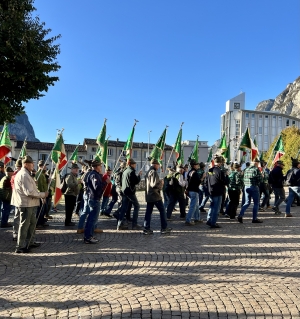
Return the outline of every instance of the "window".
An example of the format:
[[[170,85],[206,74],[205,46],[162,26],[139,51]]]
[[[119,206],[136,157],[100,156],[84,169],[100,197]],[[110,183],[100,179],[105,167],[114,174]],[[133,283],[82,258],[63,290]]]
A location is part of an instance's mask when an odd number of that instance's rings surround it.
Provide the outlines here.
[[[109,148],[108,147],[107,154],[108,156],[112,156],[113,154],[113,149]]]
[[[236,120],[236,135],[238,135],[239,137],[240,133],[240,120]]]
[[[119,150],[119,155],[126,156],[126,151],[123,151],[123,149],[121,150]]]
[[[96,147],[92,147],[92,152],[96,152]]]
[[[265,115],[265,118],[268,119],[268,115]]]
[[[47,160],[48,154],[40,154],[40,160],[46,161]]]
[[[245,113],[246,120],[247,119],[249,119],[249,113]]]
[[[286,120],[286,125],[287,127],[291,125],[290,124],[289,119]]]
[[[144,158],[147,158],[148,156],[148,152],[146,151],[144,151]]]
[[[259,127],[258,129],[258,133],[261,134],[262,134],[262,127]]]
[[[133,154],[132,152],[133,158],[137,158],[137,150],[133,150]]]
[[[90,155],[90,160],[93,160],[94,156],[95,155]]]
[[[262,115],[259,115],[259,118],[262,119]]]
[[[296,122],[294,121],[292,121],[292,125],[295,126]]]
[[[255,114],[253,114],[251,115],[252,119],[255,119]]]

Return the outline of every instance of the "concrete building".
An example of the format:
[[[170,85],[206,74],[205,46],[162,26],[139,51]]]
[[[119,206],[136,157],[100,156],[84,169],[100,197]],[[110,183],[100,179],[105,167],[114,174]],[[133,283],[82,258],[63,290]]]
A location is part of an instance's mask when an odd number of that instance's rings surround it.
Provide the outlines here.
[[[206,162],[208,157],[208,152],[209,146],[206,144],[209,142],[205,141],[198,141],[198,154],[199,162]],[[196,140],[186,140],[182,142],[182,144],[184,152],[184,157],[185,163],[186,163],[192,152],[195,144],[196,142]]]
[[[230,149],[232,156],[232,160],[235,159],[240,160],[241,152],[237,150],[242,137],[247,127],[249,127],[252,139],[256,139],[258,146],[259,152],[267,151],[274,140],[282,130],[290,126],[295,126],[300,128],[300,119],[295,117],[272,111],[265,111],[245,110],[245,93],[242,93],[226,102],[226,113],[221,115],[221,137],[225,131],[227,143],[230,141]]]

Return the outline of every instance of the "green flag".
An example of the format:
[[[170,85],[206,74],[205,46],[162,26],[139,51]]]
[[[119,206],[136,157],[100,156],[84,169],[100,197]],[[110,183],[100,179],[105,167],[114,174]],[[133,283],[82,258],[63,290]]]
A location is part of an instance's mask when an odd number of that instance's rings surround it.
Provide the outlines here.
[[[0,139],[0,160],[2,159],[11,152],[11,148],[12,146],[10,140],[8,128],[8,125],[5,121],[3,128]]]
[[[155,146],[152,151],[149,157],[151,159],[149,160],[154,159],[158,160],[158,161],[162,166],[162,162],[164,150],[166,137],[167,128],[165,128],[159,139],[155,145]]]
[[[221,153],[222,155],[225,151],[226,153],[227,148],[226,137],[224,132],[223,135],[221,139],[220,144],[218,148],[221,149],[222,152]]]
[[[198,140],[198,136],[197,134],[197,139],[191,154],[189,160],[189,161],[193,159],[198,163],[198,158],[199,160],[198,154],[198,150],[199,144]]]
[[[126,157],[128,161],[131,156],[132,150],[133,140],[135,129],[135,128],[136,122],[133,127],[125,144],[123,148],[123,151],[127,152],[126,153]]]
[[[108,150],[108,138],[106,141],[105,139],[104,146],[102,153],[102,161],[105,165],[106,169],[108,168],[108,160],[107,156]]]
[[[248,126],[247,128],[242,139],[240,144],[239,149],[240,150],[244,152],[247,150],[245,149],[251,149],[249,150],[253,149],[251,147],[251,141],[250,134]]]
[[[77,145],[69,160],[70,161],[75,162],[73,163],[77,163],[78,159],[78,146],[80,145]]]
[[[100,154],[101,154],[104,148],[104,146],[106,139],[106,120],[105,118],[103,126],[96,140],[96,143],[99,145],[100,149]]]
[[[26,146],[27,142],[26,139],[25,139],[22,146],[19,156],[19,158],[24,158],[27,154]]]
[[[211,146],[210,150],[207,161],[207,163],[210,163],[212,159],[212,148]]]
[[[283,154],[285,153],[284,149],[284,145],[281,133],[279,138],[280,139],[278,139],[276,144],[274,148],[274,151],[277,152],[277,151],[283,153]]]
[[[175,154],[177,163],[179,164],[183,164],[182,157],[181,159],[182,151],[182,144],[181,146],[182,138],[182,128],[180,128],[175,144],[174,149]]]
[[[230,147],[229,143],[226,150],[223,154],[224,159],[225,157],[226,163],[228,166],[230,163],[231,156],[230,153]]]

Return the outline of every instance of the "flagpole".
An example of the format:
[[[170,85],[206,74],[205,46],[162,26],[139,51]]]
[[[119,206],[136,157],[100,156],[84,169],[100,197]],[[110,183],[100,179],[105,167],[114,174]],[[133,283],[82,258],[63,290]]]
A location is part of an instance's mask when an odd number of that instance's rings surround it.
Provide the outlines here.
[[[280,137],[281,137],[281,133],[280,133],[278,138],[275,144],[274,145],[273,149],[271,153],[267,162],[266,167],[268,167],[269,162],[273,155],[273,153],[278,141],[279,141]]]
[[[173,153],[174,149],[175,144],[172,149],[171,153],[166,166],[165,169],[166,171],[167,168]],[[184,123],[183,121],[180,126],[180,128],[181,130]]]

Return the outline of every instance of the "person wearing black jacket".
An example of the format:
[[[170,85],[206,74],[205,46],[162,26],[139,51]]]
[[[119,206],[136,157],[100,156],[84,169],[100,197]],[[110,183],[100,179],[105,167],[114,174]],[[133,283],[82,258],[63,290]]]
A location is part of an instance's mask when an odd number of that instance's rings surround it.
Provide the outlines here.
[[[188,190],[188,196],[190,197],[190,201],[189,210],[186,216],[186,220],[185,225],[190,226],[195,225],[195,223],[199,223],[203,221],[200,219],[199,204],[199,186],[201,182],[201,178],[197,172],[200,166],[200,163],[197,163],[193,158],[190,162],[191,169],[188,173],[187,177],[188,183],[187,192]],[[194,221],[192,221],[192,218],[194,218]]]
[[[128,166],[124,171],[122,175],[122,189],[121,187],[123,197],[122,198],[122,205],[118,221],[117,230],[124,230],[128,229],[127,222],[124,221],[125,214],[130,201],[134,207],[132,222],[132,229],[141,229],[141,226],[137,225],[138,215],[140,207],[139,203],[136,196],[136,185],[140,183],[142,171],[141,170],[137,176],[135,171],[136,163],[131,157],[128,161]]]
[[[284,183],[285,177],[283,173],[283,169],[284,163],[281,161],[277,161],[275,166],[271,172],[269,178],[269,183],[272,187],[275,195],[275,199],[273,208],[271,209],[276,213],[274,214],[279,214],[281,213],[279,209],[280,204],[285,200],[285,193],[283,185]]]
[[[289,187],[289,194],[287,199],[286,212],[285,217],[292,217],[292,214],[290,213],[290,209],[293,202],[296,196],[299,198],[300,198],[300,162],[296,159],[294,159],[292,163],[293,168],[292,166],[293,171],[290,182],[291,184]]]
[[[206,181],[208,190],[210,197],[210,206],[207,217],[207,222],[206,224],[212,228],[220,228],[221,226],[216,223],[217,221],[222,201],[222,197],[225,191],[225,186],[229,183],[228,176],[219,168],[222,164],[222,157],[216,157],[214,161],[215,165],[214,167],[210,168],[208,172]]]

